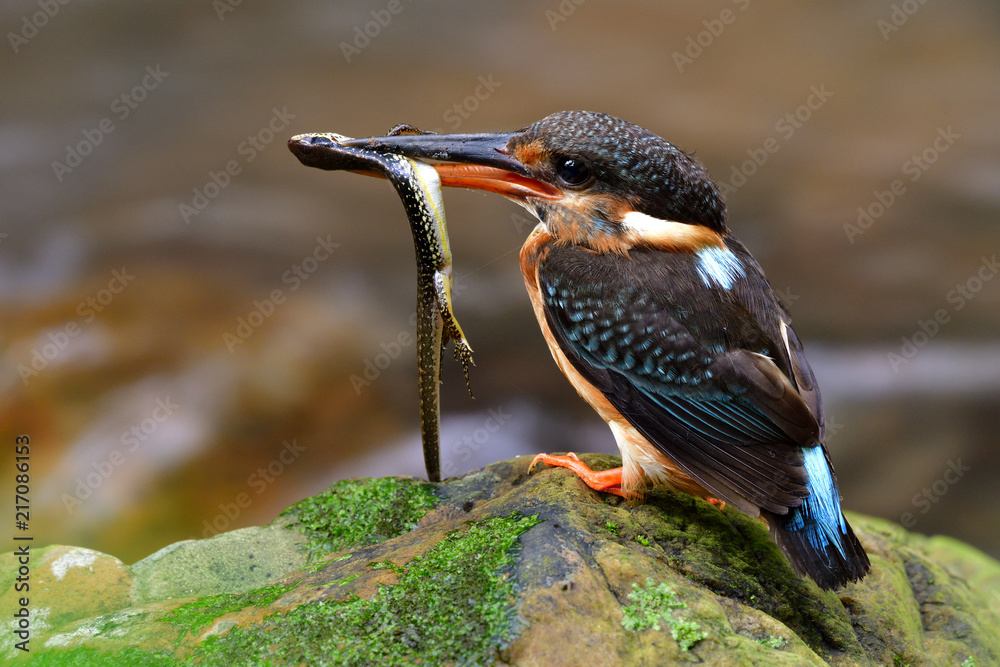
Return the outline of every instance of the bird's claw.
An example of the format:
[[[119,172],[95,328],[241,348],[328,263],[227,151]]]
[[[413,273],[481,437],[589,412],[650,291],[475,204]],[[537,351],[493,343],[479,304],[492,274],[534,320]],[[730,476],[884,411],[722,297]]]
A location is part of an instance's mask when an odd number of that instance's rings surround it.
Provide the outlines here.
[[[579,457],[573,452],[569,452],[563,457],[558,457],[542,453],[536,455],[529,466],[527,473],[530,475],[533,471],[534,467],[541,461],[547,465],[558,465],[558,463],[550,462],[552,460],[566,458],[572,459],[576,461],[580,461]]]
[[[726,506],[726,502],[713,497],[706,497],[705,500],[710,504],[716,507],[718,510],[723,511]]]
[[[590,488],[597,491],[621,496],[625,495],[621,488],[622,476],[622,467],[609,470],[594,471],[573,452],[569,452],[565,455],[560,455],[539,454],[534,458],[528,470],[529,475],[536,464],[541,461],[547,465],[560,467],[568,469],[574,473]]]

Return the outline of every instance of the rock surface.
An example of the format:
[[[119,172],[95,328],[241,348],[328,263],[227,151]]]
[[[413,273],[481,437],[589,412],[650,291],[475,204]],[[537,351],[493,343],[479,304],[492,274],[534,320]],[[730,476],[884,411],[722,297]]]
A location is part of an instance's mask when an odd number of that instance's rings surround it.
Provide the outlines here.
[[[593,492],[565,470],[542,470],[526,476],[527,460],[515,458],[437,485],[403,478],[345,481],[292,507],[272,524],[170,546],[129,567],[114,557],[81,548],[52,546],[32,552],[30,654],[16,650],[8,638],[0,649],[0,661],[42,665],[304,664],[609,665],[1000,665],[1000,563],[953,539],[910,534],[892,523],[857,515],[849,517],[874,566],[866,580],[837,592],[822,592],[813,582],[797,578],[760,523],[732,509],[720,511],[698,499],[673,495],[654,496],[641,506]],[[8,624],[18,602],[12,587],[5,584],[0,605]],[[0,556],[2,581],[14,581],[18,564],[12,553]],[[618,465],[613,456],[585,456],[595,469]]]

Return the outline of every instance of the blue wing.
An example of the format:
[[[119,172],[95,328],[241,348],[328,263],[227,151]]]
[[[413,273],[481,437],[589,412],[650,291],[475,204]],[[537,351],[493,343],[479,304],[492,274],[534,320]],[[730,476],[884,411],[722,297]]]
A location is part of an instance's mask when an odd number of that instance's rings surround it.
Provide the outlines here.
[[[548,324],[568,359],[583,376],[596,386],[637,430],[712,494],[755,516],[761,509],[783,515],[809,495],[803,448],[817,445],[820,428],[815,416],[772,359],[781,355],[784,347],[740,302],[737,294],[714,295],[696,275],[682,275],[697,270],[668,253],[632,250],[629,257],[598,255],[567,246],[552,248],[539,266],[539,283]],[[771,326],[778,333],[777,319]]]
[[[683,256],[632,249],[628,258],[612,254],[597,255],[573,246],[553,246],[539,265],[538,278],[547,324],[567,358],[641,434],[704,488],[749,514],[765,517],[772,535],[798,573],[809,575],[827,590],[861,578],[871,567],[867,556],[841,512],[835,476],[823,443],[823,414],[818,389],[799,342],[754,260],[734,241],[746,269],[741,281],[714,289],[696,275],[697,268]]]

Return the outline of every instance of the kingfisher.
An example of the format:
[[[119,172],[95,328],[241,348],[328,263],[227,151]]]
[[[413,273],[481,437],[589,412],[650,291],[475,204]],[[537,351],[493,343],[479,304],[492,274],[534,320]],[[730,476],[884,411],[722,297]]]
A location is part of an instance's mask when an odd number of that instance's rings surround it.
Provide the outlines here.
[[[582,111],[558,112],[515,132],[476,134],[413,133],[353,140],[346,144],[395,153],[433,163],[444,185],[496,192],[524,207],[539,220],[520,251],[520,266],[533,309],[556,364],[579,394],[609,426],[621,452],[622,466],[596,472],[574,455],[538,454],[529,471],[539,462],[572,470],[589,488],[639,501],[651,487],[662,487],[731,506],[762,520],[796,572],[828,591],[862,579],[870,568],[869,558],[843,514],[836,476],[825,443],[825,422],[819,387],[789,317],[748,249],[729,232],[725,201],[704,167],[694,157],[650,131],[607,114]]]

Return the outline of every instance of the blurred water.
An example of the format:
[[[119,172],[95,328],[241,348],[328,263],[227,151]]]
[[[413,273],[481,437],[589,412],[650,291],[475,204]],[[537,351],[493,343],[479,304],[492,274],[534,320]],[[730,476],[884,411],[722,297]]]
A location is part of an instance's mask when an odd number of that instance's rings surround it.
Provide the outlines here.
[[[0,8],[8,49],[0,61],[0,423],[5,442],[24,432],[33,438],[37,540],[81,544],[134,560],[173,540],[205,534],[207,525],[233,527],[269,521],[283,506],[345,475],[419,474],[414,349],[404,341],[414,304],[412,242],[398,201],[386,183],[302,168],[283,145],[290,135],[313,130],[375,135],[400,122],[447,131],[513,130],[561,108],[601,109],[648,127],[698,155],[727,190],[731,227],[754,253],[792,312],[827,399],[833,455],[847,506],[897,520],[910,513],[915,531],[955,534],[1000,557],[998,473],[1000,282],[985,268],[1000,249],[1000,133],[998,129],[1000,31],[994,3],[928,3],[891,30],[892,3],[460,3],[410,4],[386,18],[387,5],[356,3],[239,4],[219,15],[220,2],[67,3],[42,21],[38,3],[17,1]],[[443,457],[454,473],[509,456],[545,450],[614,450],[610,434],[556,371],[533,320],[517,268],[517,251],[530,228],[516,206],[482,194],[450,191],[446,196],[459,285],[455,308],[476,351],[471,402],[456,366],[445,373]],[[298,283],[285,279],[323,240],[338,246]],[[115,465],[108,463],[135,427],[146,436]],[[940,494],[944,472],[958,460],[971,469]],[[178,406],[161,423],[150,417],[167,396]],[[511,414],[497,430],[485,432],[491,409]],[[384,360],[370,385],[353,380]],[[136,276],[124,286],[114,282],[115,271]],[[227,339],[252,320],[248,336]],[[253,502],[232,510],[241,492]]]

